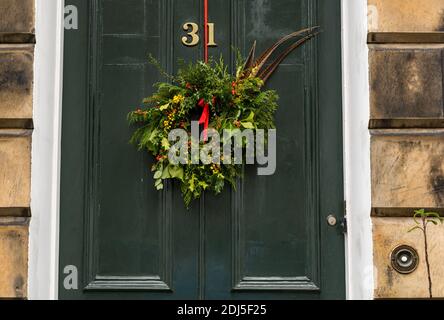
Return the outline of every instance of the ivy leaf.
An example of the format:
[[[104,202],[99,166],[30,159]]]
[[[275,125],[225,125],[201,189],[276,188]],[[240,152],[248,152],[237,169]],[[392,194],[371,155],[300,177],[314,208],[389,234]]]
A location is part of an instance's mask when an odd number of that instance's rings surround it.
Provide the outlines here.
[[[169,166],[168,166],[166,167],[165,167],[162,174],[162,178],[163,180],[168,179],[172,178],[171,177],[171,175],[169,171]]]
[[[184,171],[182,167],[180,166],[176,166],[170,165],[169,168],[169,172],[172,178],[176,178],[183,181],[184,177]]]
[[[252,111],[249,116],[249,117],[243,120],[243,122],[254,122],[255,113]]]
[[[158,191],[163,189],[164,187],[162,179],[157,179],[155,183],[155,187]]]
[[[241,122],[242,127],[246,129],[255,129],[254,125],[250,122]]]
[[[163,171],[162,173],[161,169],[160,171],[156,171],[154,175],[154,179],[157,180],[162,178]]]

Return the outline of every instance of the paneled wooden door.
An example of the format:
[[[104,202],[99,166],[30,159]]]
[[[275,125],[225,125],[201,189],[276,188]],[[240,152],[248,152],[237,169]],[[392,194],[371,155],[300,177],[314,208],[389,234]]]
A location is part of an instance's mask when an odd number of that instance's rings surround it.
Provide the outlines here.
[[[340,0],[210,0],[210,22],[215,24],[215,46],[209,50],[212,57],[222,55],[227,62],[233,63],[232,46],[238,47],[245,55],[255,39],[261,51],[282,36],[306,26],[320,25],[324,33],[288,58],[268,84],[280,94],[280,108],[277,115],[278,141],[278,164],[275,176],[258,177],[254,168],[248,168],[237,192],[229,190],[217,197],[209,194],[186,211],[177,185],[169,185],[163,193],[155,192],[149,168],[151,159],[127,143],[132,131],[127,124],[125,116],[153,91],[152,84],[160,80],[157,70],[146,61],[150,53],[157,57],[166,70],[175,72],[178,58],[189,60],[202,59],[202,43],[194,47],[182,45],[183,25],[188,22],[203,24],[203,0],[67,0],[66,4],[78,8],[79,28],[65,31],[65,41],[60,239],[60,267],[59,296],[64,299],[339,299],[345,298],[344,243],[342,229],[328,225],[326,220],[329,215],[343,216],[343,190],[341,92]],[[64,286],[66,266],[76,266],[80,285],[76,291]]]

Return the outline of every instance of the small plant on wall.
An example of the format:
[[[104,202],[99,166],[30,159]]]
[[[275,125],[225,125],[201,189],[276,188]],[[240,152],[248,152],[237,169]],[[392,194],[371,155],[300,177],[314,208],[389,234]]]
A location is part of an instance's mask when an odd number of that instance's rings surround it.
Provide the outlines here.
[[[436,225],[443,224],[444,218],[441,218],[439,214],[434,212],[426,212],[424,208],[420,210],[416,210],[413,218],[415,222],[415,226],[410,229],[409,232],[417,231],[418,230],[422,232],[424,240],[424,248],[426,265],[428,280],[429,287],[428,289],[430,298],[433,298],[433,285],[430,265],[429,250],[428,229],[429,225]]]

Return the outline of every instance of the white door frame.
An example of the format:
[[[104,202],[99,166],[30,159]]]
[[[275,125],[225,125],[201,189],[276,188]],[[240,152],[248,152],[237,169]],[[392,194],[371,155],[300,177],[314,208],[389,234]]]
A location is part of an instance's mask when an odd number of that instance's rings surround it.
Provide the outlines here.
[[[37,42],[35,50],[34,75],[34,129],[32,142],[31,201],[31,210],[32,216],[30,226],[28,286],[28,299],[58,299],[58,269],[59,208],[60,176],[61,126],[62,85],[63,81],[63,34],[64,0],[36,0],[35,4],[36,20],[36,36]]]
[[[373,250],[371,212],[371,192],[370,135],[368,128],[370,115],[369,96],[369,71],[367,37],[368,30],[367,15],[367,0],[342,0],[342,43],[343,57],[342,66],[343,70],[344,156],[345,182],[345,193],[348,224],[348,233],[346,241],[347,251],[347,297],[354,300],[373,299]]]
[[[58,299],[59,216],[62,94],[63,68],[64,0],[36,0],[36,34],[37,42],[35,54],[34,120],[35,127],[32,146],[32,178],[31,205],[32,215],[30,229],[29,264],[29,284],[28,295],[29,299]],[[344,157],[345,179],[345,192],[349,226],[346,244],[347,250],[347,299],[369,299],[373,298],[372,235],[370,215],[371,204],[370,179],[370,136],[367,128],[369,119],[368,52],[366,43],[367,29],[367,0],[342,0],[343,52]]]

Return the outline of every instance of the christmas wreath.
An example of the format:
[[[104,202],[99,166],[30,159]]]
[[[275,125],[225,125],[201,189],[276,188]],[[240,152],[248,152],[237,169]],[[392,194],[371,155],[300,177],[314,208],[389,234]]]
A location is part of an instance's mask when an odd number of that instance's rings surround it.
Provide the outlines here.
[[[192,157],[184,162],[172,162],[170,154],[178,152],[177,148],[172,150],[174,141],[170,141],[172,130],[183,129],[191,137],[185,151],[192,154],[193,142],[200,150],[213,141],[208,138],[210,130],[221,135],[228,130],[259,129],[275,129],[274,116],[277,106],[278,95],[275,91],[265,89],[264,85],[282,61],[294,50],[317,34],[318,28],[309,28],[291,34],[281,39],[262,54],[259,58],[255,59],[255,43],[246,61],[242,61],[238,58],[235,75],[231,74],[222,59],[218,61],[199,62],[187,64],[182,63],[176,76],[166,75],[170,81],[156,84],[157,92],[144,100],[144,106],[128,114],[129,122],[138,126],[131,140],[140,150],[146,150],[155,157],[153,169],[156,190],[163,190],[166,180],[179,180],[185,204],[188,208],[192,201],[200,198],[206,190],[219,195],[227,184],[235,187],[236,181],[241,176],[242,168],[237,162],[221,158],[219,162],[193,161]],[[191,134],[193,123],[200,123],[203,138],[194,142]],[[279,54],[272,63],[267,63],[278,49],[290,42],[289,46]],[[243,140],[241,148],[245,150],[247,146]]]

